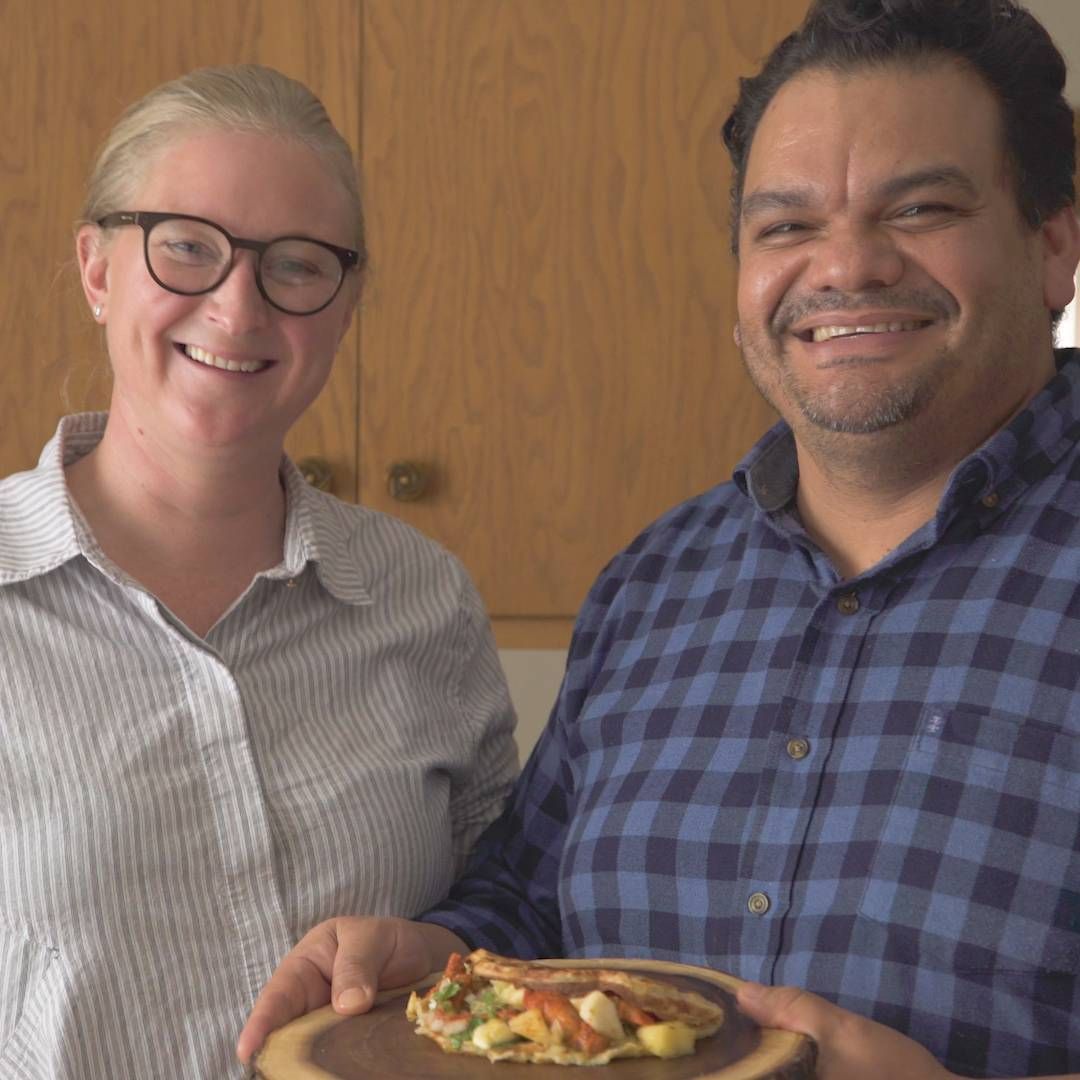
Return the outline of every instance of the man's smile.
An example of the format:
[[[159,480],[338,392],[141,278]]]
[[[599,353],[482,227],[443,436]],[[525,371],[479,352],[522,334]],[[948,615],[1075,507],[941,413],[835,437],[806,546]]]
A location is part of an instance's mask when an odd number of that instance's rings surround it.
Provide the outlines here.
[[[818,326],[796,334],[803,340],[818,343],[841,337],[860,335],[908,332],[921,329],[929,324],[929,320],[918,321],[907,320],[897,322],[867,323],[856,325],[833,324]]]
[[[840,339],[859,337],[903,334],[915,332],[925,329],[936,321],[936,316],[923,312],[879,309],[875,310],[855,311],[827,311],[797,319],[792,322],[787,332],[805,343],[821,344]]]

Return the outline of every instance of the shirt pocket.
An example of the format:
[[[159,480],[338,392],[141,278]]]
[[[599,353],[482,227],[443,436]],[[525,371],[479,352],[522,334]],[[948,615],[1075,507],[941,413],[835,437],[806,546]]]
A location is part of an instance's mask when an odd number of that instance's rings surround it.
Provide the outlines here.
[[[958,972],[1078,973],[1080,961],[1080,737],[1038,721],[956,705],[936,705],[925,708],[885,818],[857,912],[887,935],[887,956],[903,963]]]
[[[26,931],[6,921],[0,913],[0,1066],[16,1066],[27,1054],[34,1055],[34,1041],[54,983],[60,980],[60,954],[56,947],[36,939]],[[0,1075],[7,1075],[1,1067]]]

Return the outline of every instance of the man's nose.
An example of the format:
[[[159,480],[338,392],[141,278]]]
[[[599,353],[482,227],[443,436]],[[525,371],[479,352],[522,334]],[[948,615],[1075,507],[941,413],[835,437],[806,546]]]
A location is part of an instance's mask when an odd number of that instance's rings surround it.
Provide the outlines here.
[[[269,306],[259,290],[256,277],[257,256],[252,251],[241,251],[236,254],[233,264],[224,280],[207,296],[211,320],[233,335],[241,335],[266,326],[269,316]]]
[[[904,273],[904,257],[884,228],[871,224],[855,224],[843,223],[831,226],[814,244],[811,264],[807,281],[813,289],[851,292],[895,286]]]

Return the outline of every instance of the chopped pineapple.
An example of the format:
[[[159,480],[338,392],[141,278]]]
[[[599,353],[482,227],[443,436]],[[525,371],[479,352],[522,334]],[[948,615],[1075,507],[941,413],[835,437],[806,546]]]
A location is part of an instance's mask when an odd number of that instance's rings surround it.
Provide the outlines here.
[[[492,980],[491,986],[501,1000],[511,1007],[524,1009],[525,987],[514,985],[501,980]]]
[[[513,1033],[531,1042],[546,1046],[556,1041],[540,1010],[536,1008],[530,1008],[525,1011],[512,1017],[509,1022],[508,1026]]]
[[[485,1050],[515,1040],[516,1036],[505,1020],[494,1018],[479,1025],[472,1033],[472,1041],[478,1047]]]
[[[409,1020],[416,1020],[421,1010],[421,997],[414,992],[410,993],[406,1008],[406,1015]]]
[[[624,1042],[625,1034],[615,1006],[609,997],[600,990],[596,989],[574,1001],[582,1020],[599,1033],[615,1043]]]
[[[692,1029],[682,1021],[666,1021],[642,1026],[637,1029],[637,1037],[648,1052],[662,1058],[671,1058],[688,1055],[694,1053],[695,1039]]]

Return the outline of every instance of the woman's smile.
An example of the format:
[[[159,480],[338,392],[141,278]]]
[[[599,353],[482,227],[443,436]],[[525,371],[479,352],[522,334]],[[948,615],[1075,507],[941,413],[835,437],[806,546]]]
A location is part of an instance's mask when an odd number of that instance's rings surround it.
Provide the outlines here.
[[[188,358],[203,366],[230,373],[256,374],[266,370],[274,363],[269,360],[261,359],[226,357],[194,345],[178,345],[177,348]]]

